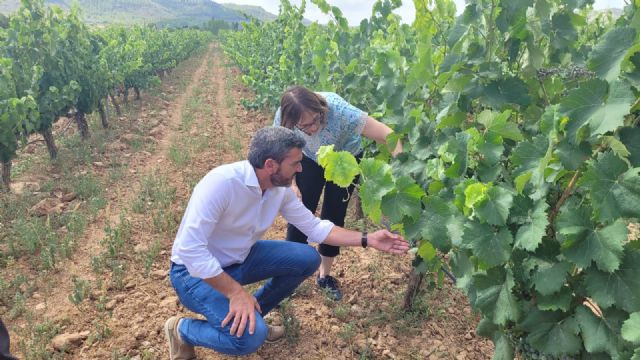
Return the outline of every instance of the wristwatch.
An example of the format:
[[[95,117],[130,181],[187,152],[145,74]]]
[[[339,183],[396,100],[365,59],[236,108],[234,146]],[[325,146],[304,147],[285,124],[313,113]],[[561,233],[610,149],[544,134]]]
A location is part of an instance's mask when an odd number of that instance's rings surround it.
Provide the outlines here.
[[[361,241],[361,245],[364,249],[365,248],[368,246],[368,236],[366,231],[364,231],[365,232],[362,232]]]

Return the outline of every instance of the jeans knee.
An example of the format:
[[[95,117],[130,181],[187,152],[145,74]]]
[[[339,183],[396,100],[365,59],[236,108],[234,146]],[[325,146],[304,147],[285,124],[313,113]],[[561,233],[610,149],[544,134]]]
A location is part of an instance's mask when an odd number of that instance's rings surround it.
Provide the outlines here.
[[[261,318],[256,318],[256,328],[254,334],[250,335],[248,331],[248,324],[242,337],[234,337],[236,352],[234,352],[234,355],[248,355],[256,352],[262,345],[265,341],[267,337],[268,333],[268,327]]]
[[[307,246],[307,248],[305,251],[304,256],[301,256],[301,259],[304,259],[305,265],[303,268],[303,275],[308,276],[312,275],[319,267],[321,262],[321,258],[318,252],[311,246]]]

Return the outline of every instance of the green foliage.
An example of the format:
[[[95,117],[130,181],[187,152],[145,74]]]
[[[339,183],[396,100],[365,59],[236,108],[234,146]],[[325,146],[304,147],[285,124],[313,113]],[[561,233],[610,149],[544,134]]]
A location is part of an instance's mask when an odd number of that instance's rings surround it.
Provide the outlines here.
[[[146,89],[157,82],[158,74],[171,69],[211,40],[211,32],[192,29],[162,30],[147,26],[135,26],[129,29],[122,27],[110,27],[92,31],[80,20],[81,14],[75,5],[66,13],[56,6],[46,7],[43,0],[22,0],[20,9],[9,17],[8,27],[0,29],[0,161],[6,163],[13,159],[21,142],[34,132],[49,133],[54,122],[71,111],[81,115],[94,112],[108,94],[114,94],[117,89],[126,89],[133,87],[137,90]],[[55,157],[55,150],[50,154]]]
[[[318,163],[325,168],[325,175],[326,179],[333,182],[342,187],[348,187],[359,173],[359,169],[358,164],[355,158],[345,151],[337,152],[332,151],[333,149],[333,145],[324,150],[318,152]]]
[[[356,169],[351,169],[354,159],[323,149],[321,154],[325,168],[350,170],[329,172],[334,182],[348,184],[360,173],[359,191],[365,213],[377,224],[386,219],[418,248],[418,265],[440,260],[434,250],[445,254],[472,307],[483,316],[477,332],[495,341],[495,359],[533,356],[549,358],[640,358],[635,350],[637,317],[631,315],[640,312],[640,250],[628,241],[627,224],[640,218],[639,115],[640,44],[637,1],[627,6],[620,19],[591,18],[590,1],[508,0],[469,0],[460,16],[455,17],[455,6],[449,0],[414,1],[418,11],[413,25],[402,24],[392,12],[399,1],[376,0],[371,17],[351,29],[339,10],[322,0],[312,2],[333,18],[327,26],[299,27],[300,10],[284,1],[278,19],[265,25],[255,22],[223,38],[225,52],[241,66],[244,82],[258,93],[256,105],[277,106],[282,89],[298,83],[317,90],[336,91],[353,104],[377,115],[393,128],[405,151],[390,161],[387,147],[372,147]]]
[[[78,306],[88,295],[90,289],[88,281],[79,278],[75,276],[71,279],[74,285],[72,293],[69,295],[69,299],[74,305]]]

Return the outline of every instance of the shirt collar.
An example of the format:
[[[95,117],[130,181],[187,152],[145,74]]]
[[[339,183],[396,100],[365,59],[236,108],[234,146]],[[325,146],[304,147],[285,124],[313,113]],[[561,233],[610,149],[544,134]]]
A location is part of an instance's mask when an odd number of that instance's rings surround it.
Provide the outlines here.
[[[248,160],[244,160],[243,163],[244,182],[246,186],[260,188],[260,186],[255,170]]]

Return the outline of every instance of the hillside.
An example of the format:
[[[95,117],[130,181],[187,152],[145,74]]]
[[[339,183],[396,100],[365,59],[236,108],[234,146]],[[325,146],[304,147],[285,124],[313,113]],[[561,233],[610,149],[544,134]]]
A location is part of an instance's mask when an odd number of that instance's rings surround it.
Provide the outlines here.
[[[196,25],[212,19],[231,21],[247,21],[242,15],[234,10],[208,0],[77,0],[84,13],[83,17],[89,24],[99,24],[116,23],[125,24],[156,23],[173,26]],[[0,13],[8,14],[17,10],[20,4],[20,0],[6,0],[0,3]],[[46,0],[45,4],[57,5],[64,9],[70,9],[73,0]]]
[[[271,21],[276,20],[277,16],[265,10],[260,6],[244,5],[228,3],[222,3],[221,5],[227,8],[243,13],[262,21]]]

